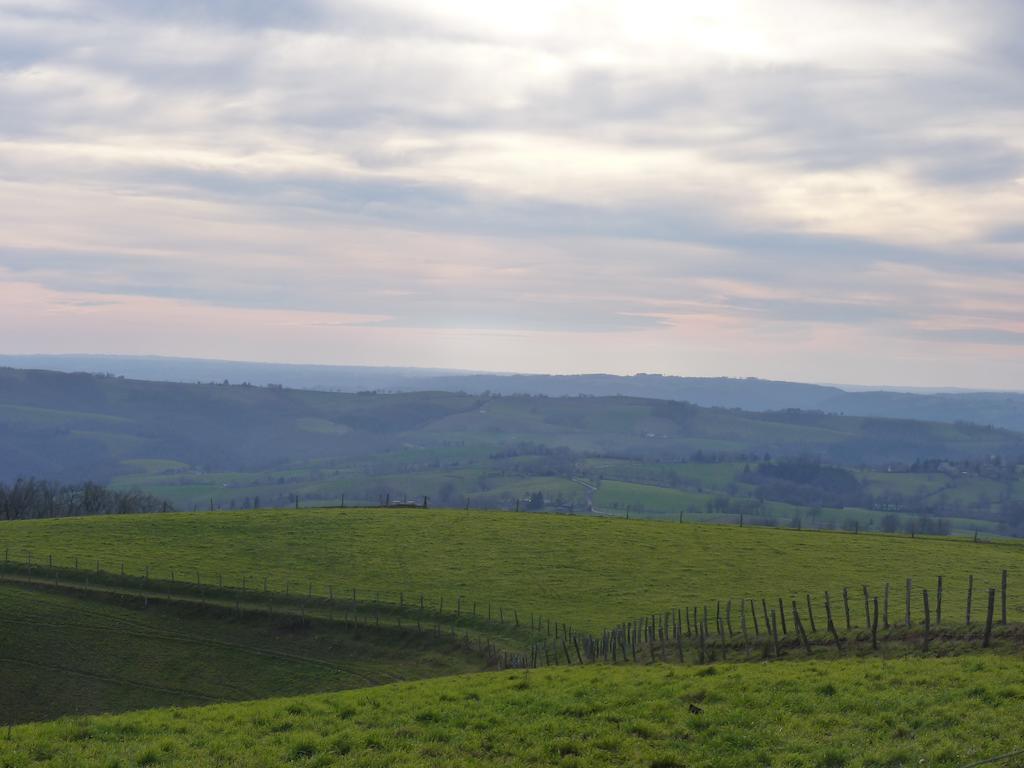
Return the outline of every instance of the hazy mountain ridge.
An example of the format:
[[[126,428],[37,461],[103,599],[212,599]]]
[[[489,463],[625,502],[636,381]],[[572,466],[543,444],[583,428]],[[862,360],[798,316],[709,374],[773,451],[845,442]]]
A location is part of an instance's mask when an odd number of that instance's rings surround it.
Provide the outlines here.
[[[150,357],[71,355],[52,356],[0,355],[0,366],[113,374],[141,380],[191,382],[248,382],[256,385],[279,384],[291,388],[351,392],[374,390],[399,392],[436,391],[564,396],[622,396],[684,401],[707,407],[738,408],[751,411],[801,409],[860,416],[915,419],[946,422],[966,421],[1024,432],[1024,394],[1011,392],[938,392],[930,393],[856,389],[851,391],[841,387],[750,378],[708,378],[639,374],[628,376],[605,374],[556,375],[538,374],[500,374],[432,369],[356,366],[300,365]]]
[[[781,455],[811,454],[848,465],[910,462],[920,458],[971,458],[992,455],[1024,457],[1024,435],[989,427],[841,416],[809,411],[746,412],[671,401],[620,396],[564,398],[517,395],[491,397],[442,391],[386,394],[351,394],[265,387],[149,382],[95,375],[0,369],[0,480],[33,473],[56,480],[104,480],[123,470],[125,461],[163,460],[223,471],[279,467],[321,459],[351,465],[375,454],[408,451],[431,463],[453,445],[478,456],[528,443],[590,455],[619,455],[651,460],[681,460],[697,451]]]

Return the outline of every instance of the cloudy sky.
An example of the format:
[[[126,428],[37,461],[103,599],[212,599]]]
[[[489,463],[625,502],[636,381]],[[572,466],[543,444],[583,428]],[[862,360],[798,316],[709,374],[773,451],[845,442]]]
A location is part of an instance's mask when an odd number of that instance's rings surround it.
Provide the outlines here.
[[[1024,5],[1019,2],[730,1],[378,0],[372,2],[197,0],[0,0],[0,352],[82,352],[179,355],[298,362],[441,366],[491,370],[756,376],[817,381],[1020,388],[1024,382]]]

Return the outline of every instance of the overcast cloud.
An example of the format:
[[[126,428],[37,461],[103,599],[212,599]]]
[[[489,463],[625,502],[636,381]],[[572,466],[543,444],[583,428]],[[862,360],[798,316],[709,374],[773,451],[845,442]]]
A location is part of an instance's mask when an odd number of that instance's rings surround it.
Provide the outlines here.
[[[89,352],[167,354],[301,362],[421,365],[498,370],[656,372],[877,383],[1021,388],[1024,370],[1024,6],[1017,2],[605,2],[412,0],[358,2],[0,0],[0,352]]]

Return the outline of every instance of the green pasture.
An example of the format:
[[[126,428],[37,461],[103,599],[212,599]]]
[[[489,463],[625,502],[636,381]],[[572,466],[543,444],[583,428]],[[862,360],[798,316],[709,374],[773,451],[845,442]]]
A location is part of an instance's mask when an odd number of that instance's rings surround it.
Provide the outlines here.
[[[484,669],[485,661],[442,637],[371,626],[354,628],[318,622],[310,627],[294,618],[268,619],[264,616],[237,616],[229,609],[108,595],[57,592],[0,582],[0,724],[50,719],[67,714],[112,712],[151,707],[178,706],[345,689]]]
[[[953,768],[1021,748],[1019,727],[1024,711],[1024,668],[1017,660],[999,655],[947,659],[857,660],[688,667],[669,666],[552,668],[467,675],[354,691],[186,709],[165,709],[102,717],[76,717],[16,727],[0,741],[0,763],[11,768],[78,765],[278,768],[282,766],[642,766],[646,768],[755,768],[875,768],[905,766]]]
[[[319,595],[332,589],[380,592],[385,601],[422,594],[430,604],[453,606],[457,598],[517,611],[524,618],[533,612],[592,631],[638,615],[732,598],[813,594],[865,586],[877,594],[888,581],[897,596],[908,577],[913,579],[913,610],[921,614],[921,590],[944,575],[946,616],[960,615],[966,600],[967,575],[974,575],[978,591],[997,584],[1002,569],[1008,569],[1010,620],[1024,618],[1024,546],[1011,542],[974,542],[970,540],[676,523],[561,515],[428,509],[288,509],[238,512],[184,513],[5,522],[0,527],[0,550],[11,559],[68,566],[78,557],[80,568],[119,572],[141,576],[148,565],[152,579],[168,579],[172,568],[179,577],[232,585],[268,583],[269,590],[310,582]]]

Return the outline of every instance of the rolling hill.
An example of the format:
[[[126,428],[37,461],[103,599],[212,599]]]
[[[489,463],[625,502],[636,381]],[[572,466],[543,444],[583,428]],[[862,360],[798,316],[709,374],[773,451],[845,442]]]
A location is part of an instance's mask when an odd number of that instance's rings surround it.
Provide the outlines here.
[[[390,626],[353,628],[321,621],[311,625],[287,614],[272,621],[209,605],[97,592],[71,591],[6,582],[0,584],[0,670],[4,683],[0,701],[0,721],[4,724],[51,719],[61,716],[196,704],[358,688],[410,679],[485,670],[486,660],[444,637],[400,631]]]
[[[91,375],[0,369],[0,481],[32,474],[56,480],[109,480],[133,470],[132,462],[163,462],[165,467],[189,467],[205,472],[276,471],[317,464],[324,473],[372,469],[382,475],[381,464],[390,463],[401,470],[479,465],[497,454],[541,453],[548,472],[557,462],[551,451],[628,457],[650,461],[687,459],[696,453],[815,455],[838,463],[875,465],[927,458],[975,458],[993,455],[1024,456],[1024,435],[988,427],[788,411],[757,413],[630,397],[572,398],[467,395],[457,393],[351,394],[240,386],[157,383]]]
[[[294,365],[180,358],[85,355],[0,355],[0,366],[75,372],[107,373],[138,379],[185,382],[248,382],[255,385],[275,384],[293,388],[352,392],[374,390],[398,392],[435,391],[561,396],[620,396],[683,401],[707,407],[737,408],[749,411],[797,409],[871,417],[902,418],[947,422],[965,421],[1024,432],[1024,393],[941,390],[929,391],[895,388],[845,387],[751,378],[693,377],[646,374],[627,376],[603,374],[558,375],[485,373],[431,369],[354,366]]]
[[[461,598],[463,609],[502,611],[526,624],[534,614],[596,632],[637,616],[743,598],[801,598],[808,592],[819,605],[825,589],[838,596],[848,586],[857,600],[863,584],[877,595],[890,583],[895,607],[907,578],[913,578],[913,615],[921,617],[921,588],[933,588],[937,577],[944,576],[946,616],[963,616],[969,576],[975,576],[975,615],[982,590],[999,585],[1001,570],[1007,569],[1010,587],[1009,615],[1012,622],[1024,618],[1024,600],[1016,585],[1024,584],[1024,546],[1014,542],[973,543],[969,540],[668,523],[561,515],[445,510],[384,509],[282,510],[111,516],[0,523],[0,554],[13,561],[70,567],[77,562],[86,574],[97,565],[104,571],[167,580],[173,570],[180,578],[241,587],[245,578],[249,586],[277,592],[306,588],[318,595],[347,594],[355,587],[361,596],[394,604],[424,595],[427,606],[445,605],[451,614]]]
[[[9,724],[66,713],[73,716],[12,727],[0,741],[0,764],[11,766],[119,765],[123,766],[434,765],[851,766],[960,765],[1019,748],[1016,724],[1024,711],[1024,676],[1019,663],[1024,547],[1016,543],[663,523],[577,516],[425,509],[285,509],[92,517],[0,522],[0,639],[0,712]],[[549,619],[600,634],[602,629],[675,608],[704,608],[712,618],[743,600],[796,601],[811,600],[819,623],[808,658],[790,627],[779,631],[786,645],[780,660],[755,646],[754,663],[698,663],[695,639],[687,639],[686,664],[654,663],[654,650],[628,662],[569,665],[473,673],[400,684],[392,681],[481,670],[486,662],[446,636],[365,621],[355,630],[322,618],[325,595],[348,595],[352,587],[375,612],[426,596],[424,613],[440,623],[500,635],[514,620],[547,638]],[[982,652],[979,617],[986,589],[999,586],[1002,568],[1008,573],[1008,626],[998,626],[995,647]],[[874,652],[859,598],[862,587],[878,598],[891,586],[893,627]],[[921,650],[922,588],[934,591],[941,574],[945,588],[942,624],[932,612],[932,647]],[[844,646],[838,650],[823,626],[824,591],[830,591]],[[912,628],[901,627],[905,578],[912,578]],[[974,576],[975,624],[965,629],[966,586]],[[78,713],[148,706],[171,708],[89,717]],[[352,688],[356,690],[238,702],[244,698]],[[849,629],[842,618],[844,587],[854,596]],[[139,602],[142,585],[151,594],[182,595]],[[183,710],[180,705],[213,700],[232,702]],[[738,635],[729,659],[744,658]],[[258,607],[231,611],[240,598]],[[34,573],[34,586],[10,583]],[[299,607],[314,623],[295,622]]]

